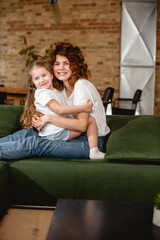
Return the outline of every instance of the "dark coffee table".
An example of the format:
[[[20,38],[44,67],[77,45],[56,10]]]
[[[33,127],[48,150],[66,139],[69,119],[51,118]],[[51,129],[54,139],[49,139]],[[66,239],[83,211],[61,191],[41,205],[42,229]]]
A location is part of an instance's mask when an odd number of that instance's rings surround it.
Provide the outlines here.
[[[48,233],[47,240],[160,240],[160,228],[153,225],[152,222],[153,208],[151,204],[144,203],[122,202],[110,202],[106,201],[86,200],[77,200],[59,199],[56,208]]]

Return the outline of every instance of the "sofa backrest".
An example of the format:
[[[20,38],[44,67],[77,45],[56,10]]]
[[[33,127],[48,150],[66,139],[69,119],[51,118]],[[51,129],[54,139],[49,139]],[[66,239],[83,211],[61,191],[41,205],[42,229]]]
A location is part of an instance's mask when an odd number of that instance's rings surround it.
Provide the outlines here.
[[[126,160],[150,161],[160,163],[160,115],[150,115],[130,116],[132,115],[126,116],[118,116],[115,115],[111,116],[107,116],[107,122],[111,130],[111,134],[107,143],[106,159]]]
[[[23,111],[23,106],[9,105],[0,105],[0,138],[6,136],[15,132],[21,129],[20,120],[21,115]]]

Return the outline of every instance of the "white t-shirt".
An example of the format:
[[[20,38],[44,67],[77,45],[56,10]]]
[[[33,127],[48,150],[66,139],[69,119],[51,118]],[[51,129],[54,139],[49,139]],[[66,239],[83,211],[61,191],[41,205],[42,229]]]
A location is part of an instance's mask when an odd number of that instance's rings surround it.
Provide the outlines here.
[[[61,92],[55,89],[51,90],[47,89],[37,89],[35,92],[35,104],[36,110],[44,114],[48,114],[56,116],[63,116],[54,112],[47,106],[46,105],[50,100],[54,99],[61,105],[66,105],[66,102],[64,98],[64,94]],[[64,128],[59,127],[49,123],[47,123],[41,130],[39,133],[40,136],[46,136],[57,133],[64,129]]]
[[[79,79],[76,83],[74,87],[74,89],[70,97],[67,97],[65,90],[63,90],[63,93],[66,100],[66,104],[69,105],[78,105],[82,104],[88,99],[90,99],[93,105],[93,109],[90,115],[95,118],[97,124],[98,130],[98,136],[103,136],[107,135],[110,131],[110,130],[106,123],[106,116],[104,108],[100,95],[97,90],[95,86],[89,81],[84,79]],[[77,117],[74,115],[72,115],[73,118]]]

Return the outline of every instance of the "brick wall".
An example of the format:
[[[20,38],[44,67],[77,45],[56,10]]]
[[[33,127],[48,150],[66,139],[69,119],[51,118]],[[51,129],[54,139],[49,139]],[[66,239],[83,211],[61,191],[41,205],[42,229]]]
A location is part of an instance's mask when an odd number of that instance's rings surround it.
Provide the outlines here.
[[[85,54],[88,65],[92,75],[91,80],[100,92],[101,94],[107,86],[113,86],[116,90],[115,96],[118,96],[119,80],[120,26],[121,22],[121,0],[101,0],[97,1],[93,0],[58,0],[56,4],[51,4],[46,0],[7,0],[9,1],[1,0],[0,3],[0,21],[1,25],[0,29],[0,84],[3,84],[7,87],[17,87],[22,88],[26,87],[27,81],[27,70],[25,66],[25,57],[18,54],[19,51],[23,46],[22,36],[25,35],[28,41],[29,45],[35,45],[37,52],[43,55],[46,49],[53,43],[59,41],[68,41],[79,46]],[[157,41],[157,58],[156,85],[155,106],[156,114],[160,108],[160,35],[160,17],[158,14]],[[158,4],[158,12],[160,12],[160,4]]]

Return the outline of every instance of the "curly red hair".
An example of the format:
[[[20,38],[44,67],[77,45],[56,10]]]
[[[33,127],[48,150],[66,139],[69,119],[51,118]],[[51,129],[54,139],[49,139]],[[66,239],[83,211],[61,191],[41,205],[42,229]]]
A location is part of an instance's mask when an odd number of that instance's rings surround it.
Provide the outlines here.
[[[82,52],[78,46],[74,46],[70,43],[62,42],[58,42],[56,43],[55,44],[55,48],[51,53],[49,61],[53,67],[55,60],[56,62],[56,55],[58,55],[65,56],[70,62],[70,68],[72,72],[72,75],[70,79],[69,80],[69,84],[74,87],[75,84],[78,79],[83,78],[87,79],[91,76],[88,66],[85,62]],[[55,76],[54,75],[55,80],[57,80]]]

